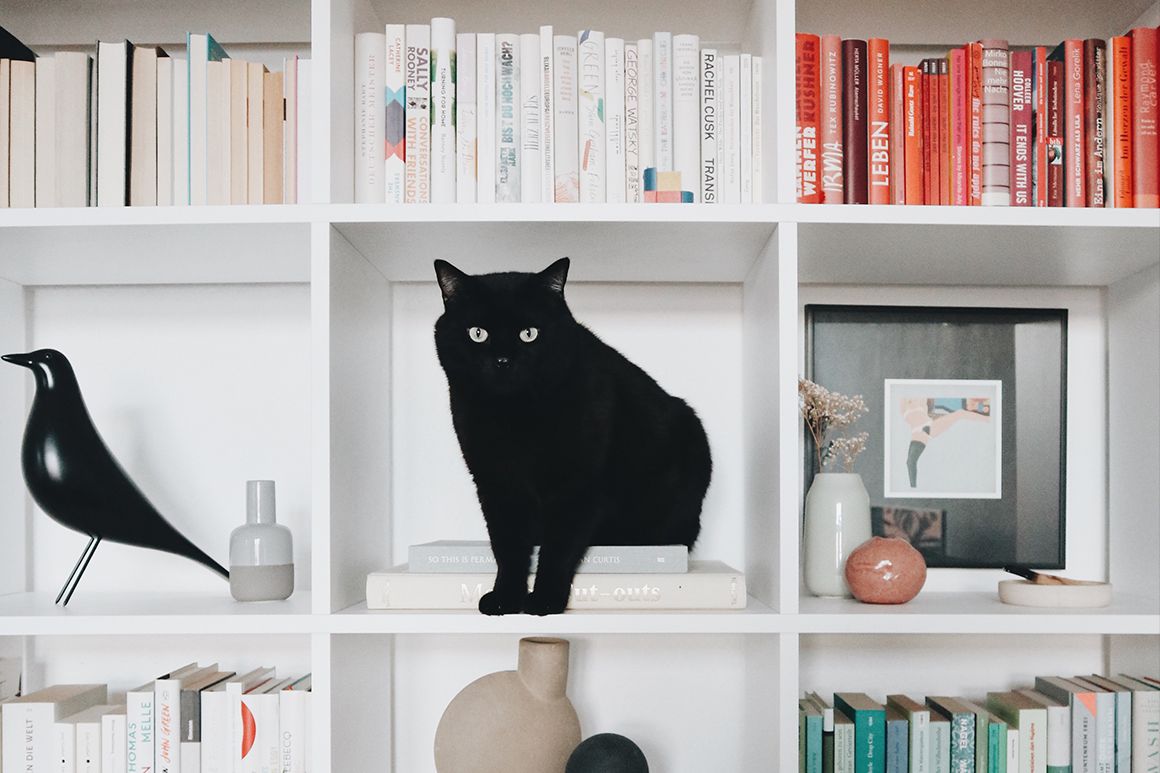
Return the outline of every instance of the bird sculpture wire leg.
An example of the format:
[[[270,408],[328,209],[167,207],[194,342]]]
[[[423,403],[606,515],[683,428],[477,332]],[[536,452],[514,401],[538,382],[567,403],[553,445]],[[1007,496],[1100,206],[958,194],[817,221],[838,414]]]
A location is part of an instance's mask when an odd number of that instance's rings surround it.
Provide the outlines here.
[[[101,541],[101,536],[92,536],[89,542],[58,595],[55,603],[63,606],[67,606],[78,584]]]

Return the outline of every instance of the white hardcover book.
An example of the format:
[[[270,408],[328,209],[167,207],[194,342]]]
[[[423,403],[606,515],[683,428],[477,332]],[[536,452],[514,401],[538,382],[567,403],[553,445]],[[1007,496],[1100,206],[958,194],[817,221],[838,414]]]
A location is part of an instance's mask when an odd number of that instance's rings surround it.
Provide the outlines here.
[[[7,208],[9,204],[10,128],[10,60],[0,58],[0,208]]]
[[[227,693],[229,682],[223,682],[206,689],[201,694],[201,765],[203,773],[234,773],[230,753],[232,746],[232,736],[229,712],[229,697]]]
[[[228,56],[222,47],[208,34],[188,33],[187,38],[188,76],[188,91],[189,203],[193,205],[208,204],[208,137],[209,133],[208,94],[208,62],[220,61]]]
[[[97,125],[96,190],[97,206],[125,206],[128,202],[129,159],[127,153],[129,125],[129,88],[132,44],[127,41],[107,42],[98,42],[97,73],[97,96],[96,117]]]
[[[951,742],[950,727],[950,721],[941,719],[936,721],[932,718],[930,725],[931,747],[931,756],[929,770],[933,773],[951,773],[950,764],[950,746]]]
[[[309,768],[309,756],[310,702],[311,698],[310,685],[310,677],[308,676],[279,692],[279,715],[281,746],[281,773],[305,773]]]
[[[101,773],[124,773],[128,770],[127,749],[127,722],[126,707],[122,705],[114,708],[102,717],[101,726],[101,751],[102,759],[100,769]]]
[[[673,167],[681,175],[681,190],[692,192],[694,202],[701,202],[700,167],[700,41],[697,35],[680,34],[673,37],[672,71],[673,119],[672,125]]]
[[[718,152],[717,141],[718,119],[718,58],[716,49],[706,48],[700,52],[701,65],[700,70],[700,187],[701,201],[708,204],[718,202]]]
[[[477,140],[476,75],[477,54],[475,33],[458,33],[456,45],[456,118],[455,122],[456,140],[456,201],[460,203],[475,203],[477,196],[476,151]]]
[[[173,126],[174,116],[174,96],[173,85],[175,61],[167,56],[156,59],[156,86],[157,92],[156,137],[157,152],[156,161],[156,204],[160,206],[171,206],[173,202],[174,138]]]
[[[298,58],[298,66],[296,110],[298,118],[297,123],[296,154],[295,165],[296,175],[295,190],[297,203],[310,203],[312,199],[312,173],[310,160],[312,143],[312,73],[311,59]]]
[[[456,42],[455,21],[449,18],[439,17],[431,19],[431,203],[454,203],[456,191],[455,128],[456,70]]]
[[[763,153],[762,82],[762,56],[752,56],[752,95],[751,99],[752,121],[752,203],[762,203],[764,199],[763,186]]]
[[[405,28],[405,39],[407,48],[405,77],[406,99],[406,176],[405,203],[430,203],[430,156],[431,148],[430,125],[430,26],[426,24],[408,24]]]
[[[2,719],[4,744],[0,751],[1,767],[8,771],[40,773],[44,771],[56,771],[62,758],[56,757],[58,740],[57,723],[63,719],[105,702],[108,698],[105,685],[84,685],[58,685],[11,699],[2,706]],[[73,731],[72,740],[75,748],[75,727],[69,725]]]
[[[639,62],[639,108],[638,112],[639,134],[639,162],[641,181],[642,201],[644,190],[644,174],[647,169],[656,169],[655,139],[655,95],[653,43],[652,39],[641,39],[637,42]]]
[[[263,92],[266,69],[261,63],[248,63],[246,109],[247,170],[246,177],[247,204],[263,204],[264,147]]]
[[[240,765],[235,767],[235,773],[282,773],[281,762],[281,744],[279,714],[280,704],[280,690],[287,683],[276,679],[240,696],[240,712],[244,718],[237,728],[243,734],[235,737],[235,746],[240,749]],[[246,746],[251,728],[253,732],[252,743]]]
[[[657,171],[672,171],[674,167],[672,69],[672,35],[668,32],[654,32],[653,61],[654,87],[654,141],[656,161]]]
[[[56,137],[55,109],[56,89],[55,73],[56,69],[56,59],[51,56],[43,56],[36,59],[35,132],[36,136],[35,163],[35,207],[50,207],[57,206],[55,153]]]
[[[520,52],[519,59],[521,63],[519,83],[520,133],[520,172],[521,188],[520,201],[526,203],[536,203],[541,201],[541,179],[542,167],[541,144],[541,115],[542,85],[540,67],[539,35],[532,33],[520,34]]]
[[[156,742],[156,718],[154,684],[151,682],[126,693],[126,773],[150,773],[154,770]]]
[[[51,773],[76,773],[76,740],[77,733],[74,715],[62,718],[54,723],[52,730],[53,756]],[[39,772],[34,768],[30,768],[35,773]]]
[[[155,723],[154,772],[159,773],[181,773],[180,743],[181,729],[180,703],[181,677],[157,679],[154,686],[154,719]]]
[[[96,70],[96,60],[94,56],[92,77],[89,82],[90,89],[88,99],[88,103],[91,107],[88,113],[89,128],[87,134],[89,141],[88,157],[90,161],[89,173],[87,177],[88,190],[87,199],[91,206],[96,206],[97,198],[97,142],[98,134],[97,130],[98,112],[97,104],[98,96],[98,80]]]
[[[577,37],[557,34],[554,38],[553,86],[554,96],[554,164],[555,172],[554,201],[558,203],[573,203],[579,201],[579,157],[577,87]]]
[[[297,103],[298,91],[298,68],[299,56],[284,57],[284,76],[283,80],[285,113],[285,125],[283,149],[283,202],[290,204],[298,203],[297,184],[298,122],[299,116]]]
[[[70,718],[74,726],[75,773],[102,773],[102,746],[103,738],[102,731],[103,717],[116,707],[110,705],[99,705],[86,710]]]
[[[622,38],[607,38],[605,42],[605,116],[606,136],[605,155],[606,201],[610,203],[622,203],[626,201],[625,96],[625,44]]]
[[[181,769],[184,773],[201,773],[201,742],[187,742],[183,741],[180,745]]]
[[[153,206],[157,205],[159,108],[158,93],[158,48],[140,46],[135,48],[131,59],[130,103],[129,203],[133,206]]]
[[[1046,743],[1040,742],[1040,748],[1046,748],[1044,764],[1049,768],[1070,768],[1072,761],[1072,738],[1071,711],[1068,704],[1045,695],[1035,690],[1023,689],[1019,693],[1045,708],[1046,712]]]
[[[230,108],[229,59],[206,63],[206,205],[224,205],[230,203],[231,182],[230,177],[230,127],[229,120]]]
[[[360,33],[355,36],[355,60],[356,72],[355,95],[356,112],[355,133],[356,166],[355,183],[355,203],[385,203],[384,153],[385,141],[385,116],[384,97],[386,65],[386,35],[381,33]]]
[[[1008,726],[1007,735],[1007,743],[1005,751],[1006,770],[1010,773],[1024,773],[1020,767],[1020,760],[1021,736],[1020,729]]]
[[[638,204],[641,200],[641,180],[639,164],[640,158],[639,105],[639,49],[637,44],[631,43],[625,45],[625,166],[626,202]]]
[[[175,206],[187,206],[190,202],[189,107],[189,69],[187,60],[175,59],[174,63],[173,84],[173,169],[172,178],[173,188],[172,201]]]
[[[497,90],[496,71],[497,62],[496,37],[494,33],[478,33],[476,39],[477,52],[476,63],[477,86],[476,91],[476,148],[477,202],[482,203],[494,203],[496,199],[497,144],[496,139],[497,120],[496,105]]]
[[[540,179],[541,187],[540,200],[544,202],[553,202],[555,198],[555,163],[554,88],[554,37],[552,25],[540,26],[539,37],[539,50],[540,58],[538,67],[541,93],[540,106],[540,128],[541,164]]]
[[[89,180],[91,172],[90,137],[91,89],[93,60],[87,53],[59,52],[54,55],[55,63],[55,93],[54,98],[55,124],[55,164],[56,170],[55,199],[57,206],[82,207],[89,205]]]
[[[741,198],[741,203],[752,203],[752,171],[753,146],[752,127],[752,57],[748,54],[741,54],[739,60],[739,126],[740,134]]]
[[[718,93],[720,107],[718,137],[719,181],[719,202],[725,204],[741,204],[740,117],[740,59],[738,55],[729,54],[719,58],[722,63]]]
[[[578,55],[579,183],[580,202],[589,203],[602,203],[606,201],[606,177],[605,173],[606,129],[603,110],[605,89],[604,33],[599,31],[583,30],[578,35]]]
[[[35,206],[35,194],[36,180],[35,157],[36,126],[35,121],[36,99],[36,63],[31,61],[11,60],[10,151],[11,155],[9,169],[10,207],[31,208]]]
[[[406,162],[405,138],[406,134],[406,109],[405,104],[406,58],[405,24],[386,24],[385,29],[385,120],[384,124],[385,138],[385,201],[390,204],[402,204],[405,198]]]
[[[496,34],[497,55],[496,138],[497,151],[496,162],[496,201],[503,203],[519,202],[522,186],[520,167],[520,124],[521,112],[519,108],[520,60],[520,40],[518,34]]]

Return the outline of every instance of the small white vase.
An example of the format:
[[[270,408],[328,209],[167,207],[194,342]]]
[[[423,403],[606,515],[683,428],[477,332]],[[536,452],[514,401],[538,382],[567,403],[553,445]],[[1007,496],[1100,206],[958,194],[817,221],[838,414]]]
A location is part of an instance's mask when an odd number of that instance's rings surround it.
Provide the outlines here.
[[[852,597],[843,575],[846,561],[852,551],[871,537],[871,523],[869,497],[860,475],[855,473],[818,473],[815,477],[805,499],[804,536],[804,579],[807,589],[816,596],[833,597]]]

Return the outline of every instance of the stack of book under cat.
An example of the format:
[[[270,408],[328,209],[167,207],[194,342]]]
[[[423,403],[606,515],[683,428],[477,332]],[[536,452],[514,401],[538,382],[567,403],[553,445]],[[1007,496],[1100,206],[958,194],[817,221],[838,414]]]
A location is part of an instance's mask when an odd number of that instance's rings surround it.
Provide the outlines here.
[[[194,662],[126,692],[122,700],[114,701],[106,684],[61,684],[21,695],[1,693],[0,754],[3,770],[33,773],[120,773],[154,770],[178,773],[244,773],[275,770],[284,773],[304,773],[308,768],[311,676],[280,679],[273,668],[260,668],[244,674],[220,670],[216,664],[202,667]],[[8,666],[19,672],[19,661],[0,661],[0,680]],[[0,681],[0,691],[11,681]]]
[[[1083,773],[1155,770],[1160,749],[1160,678],[1092,675],[1072,677],[1037,677],[1033,688],[987,693],[985,699],[974,702],[956,697],[927,697],[924,702],[904,695],[888,695],[884,706],[863,693],[835,693],[832,705],[814,692],[799,701],[799,769],[805,773],[872,771],[879,773],[927,772],[932,773]]]
[[[746,607],[745,575],[720,562],[691,560],[684,544],[659,546],[596,546],[589,548],[574,578],[568,610],[649,610],[742,609]],[[497,567],[488,541],[439,541],[410,546],[408,564],[367,575],[367,604],[369,609],[476,610],[480,597],[493,588]],[[536,553],[531,564],[535,572]]]

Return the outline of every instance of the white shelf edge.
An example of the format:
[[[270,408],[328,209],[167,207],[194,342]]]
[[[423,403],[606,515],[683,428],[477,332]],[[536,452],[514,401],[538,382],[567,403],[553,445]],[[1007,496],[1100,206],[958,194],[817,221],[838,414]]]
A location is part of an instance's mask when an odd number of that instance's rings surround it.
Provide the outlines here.
[[[325,205],[278,205],[240,206],[129,207],[78,207],[64,208],[0,209],[0,230],[7,228],[39,228],[117,226],[223,225],[306,223],[326,218]]]
[[[999,227],[1058,227],[1147,228],[1160,230],[1160,209],[985,207],[947,206],[855,205],[828,205],[788,204],[786,219],[803,224],[928,225]]]

